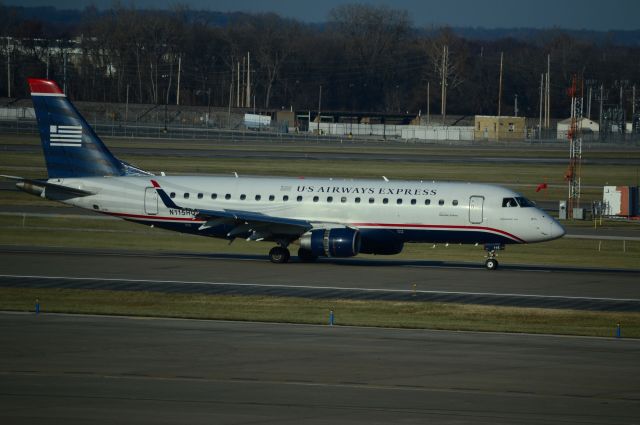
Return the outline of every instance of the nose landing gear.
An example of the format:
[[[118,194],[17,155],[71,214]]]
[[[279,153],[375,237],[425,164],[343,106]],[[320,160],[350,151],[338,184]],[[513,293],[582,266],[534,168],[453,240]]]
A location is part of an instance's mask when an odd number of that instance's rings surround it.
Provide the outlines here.
[[[496,251],[503,250],[505,249],[505,246],[501,244],[484,244],[484,248],[487,253],[486,257],[485,266],[487,270],[495,270],[498,268],[499,264],[496,258],[497,256]]]

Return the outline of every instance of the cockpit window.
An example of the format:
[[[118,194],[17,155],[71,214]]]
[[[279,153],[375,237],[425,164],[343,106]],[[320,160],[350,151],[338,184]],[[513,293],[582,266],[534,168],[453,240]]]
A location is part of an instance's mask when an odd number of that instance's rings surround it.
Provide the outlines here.
[[[520,207],[535,207],[535,204],[531,201],[524,197],[516,197],[516,199]]]
[[[518,205],[515,199],[516,198],[503,198],[502,207],[517,207]]]

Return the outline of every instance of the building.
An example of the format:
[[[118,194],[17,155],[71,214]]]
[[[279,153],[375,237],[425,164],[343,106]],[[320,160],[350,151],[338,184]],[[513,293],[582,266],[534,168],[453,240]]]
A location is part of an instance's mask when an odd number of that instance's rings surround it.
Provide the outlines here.
[[[476,141],[489,140],[524,140],[526,132],[526,117],[499,116],[475,116],[474,137]]]
[[[610,216],[633,217],[640,215],[640,206],[639,187],[627,186],[604,186],[603,195],[604,211],[604,215]]]
[[[571,126],[571,117],[566,119],[558,122],[557,125],[557,139],[562,140],[567,140],[569,130]],[[586,132],[599,132],[599,123],[593,121],[587,118],[583,117],[579,124],[581,131]]]

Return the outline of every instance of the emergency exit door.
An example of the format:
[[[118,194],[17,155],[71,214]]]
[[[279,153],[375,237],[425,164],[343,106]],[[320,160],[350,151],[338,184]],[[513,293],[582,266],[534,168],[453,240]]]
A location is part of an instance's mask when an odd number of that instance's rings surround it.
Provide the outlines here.
[[[474,224],[478,224],[483,222],[483,209],[484,197],[480,196],[471,196],[469,203],[469,221]]]

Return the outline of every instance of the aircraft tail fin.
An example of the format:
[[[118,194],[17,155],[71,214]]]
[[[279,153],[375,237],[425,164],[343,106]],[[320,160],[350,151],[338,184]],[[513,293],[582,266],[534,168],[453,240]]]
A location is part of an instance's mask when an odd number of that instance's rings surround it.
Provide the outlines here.
[[[49,178],[83,177],[96,176],[120,176],[134,174],[149,174],[117,159],[108,149],[54,81],[43,79],[29,78],[28,82],[36,115]]]

